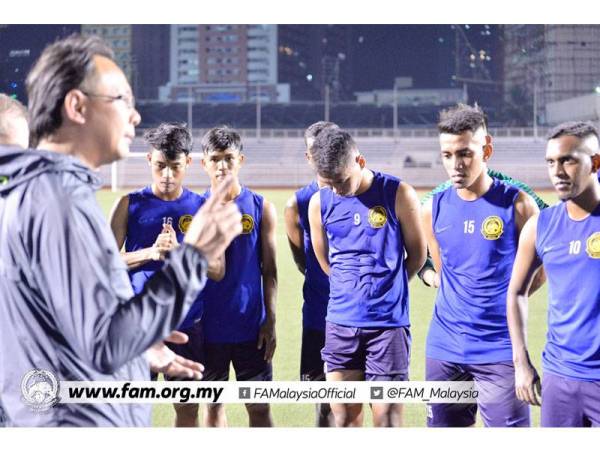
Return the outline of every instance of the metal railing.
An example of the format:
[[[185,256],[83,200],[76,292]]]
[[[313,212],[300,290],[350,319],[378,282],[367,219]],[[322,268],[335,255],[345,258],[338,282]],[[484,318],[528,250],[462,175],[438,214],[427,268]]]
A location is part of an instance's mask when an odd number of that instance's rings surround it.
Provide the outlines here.
[[[435,126],[428,128],[399,128],[395,137],[393,128],[347,128],[346,130],[355,137],[393,138],[438,138],[438,132]],[[298,128],[274,128],[276,129],[263,128],[257,131],[256,127],[248,129],[237,129],[242,138],[261,138],[268,139],[279,138],[283,139],[288,138],[303,138],[304,129]],[[503,127],[501,128],[490,128],[490,134],[495,137],[524,138],[530,138],[535,137],[535,130],[531,127]],[[192,133],[195,138],[201,138],[208,129],[200,128],[194,128]],[[537,132],[537,137],[543,138],[549,129],[538,127]],[[136,133],[141,136],[145,130],[139,128]]]

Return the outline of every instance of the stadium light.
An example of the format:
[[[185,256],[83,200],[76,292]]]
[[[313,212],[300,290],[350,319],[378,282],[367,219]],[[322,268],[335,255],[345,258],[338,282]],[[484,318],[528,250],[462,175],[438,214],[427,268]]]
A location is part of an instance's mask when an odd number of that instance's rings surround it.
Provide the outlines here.
[[[600,94],[600,85],[598,86],[596,86],[595,89],[595,93]]]

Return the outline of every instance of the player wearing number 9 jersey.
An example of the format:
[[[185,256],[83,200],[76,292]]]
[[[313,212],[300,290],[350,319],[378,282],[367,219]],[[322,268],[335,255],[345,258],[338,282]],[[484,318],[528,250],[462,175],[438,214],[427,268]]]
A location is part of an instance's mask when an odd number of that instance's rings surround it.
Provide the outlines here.
[[[600,282],[598,276],[600,272],[600,184],[597,174],[600,169],[600,153],[597,130],[589,123],[571,122],[559,125],[550,132],[546,153],[546,159],[550,178],[561,202],[543,211],[527,222],[519,246],[508,294],[508,315],[515,360],[517,396],[530,403],[540,405],[534,387],[539,388],[539,378],[529,359],[525,338],[525,319],[526,303],[520,297],[530,281],[533,270],[543,264],[549,281],[548,300],[548,328],[546,345],[542,355],[543,378],[541,392],[541,426],[563,427],[600,426]]]
[[[314,252],[324,272],[328,274],[330,284],[325,333],[325,345],[321,352],[326,368],[326,380],[331,381],[346,381],[371,380],[402,381],[407,379],[410,343],[408,301],[408,280],[418,271],[425,261],[426,245],[420,222],[419,202],[413,188],[395,177],[369,170],[352,137],[345,131],[331,127],[322,131],[316,138],[312,148],[312,156],[320,181],[326,186],[314,194],[309,203],[309,219]],[[401,424],[401,405],[385,404],[372,404],[373,419],[375,426],[395,426]],[[362,404],[343,405],[331,404],[337,426],[360,426],[362,422]]]
[[[460,104],[441,113],[438,126],[443,165],[452,183],[452,187],[437,193],[423,206],[423,221],[434,265],[441,278],[426,344],[426,380],[431,381],[476,381],[480,390],[478,404],[428,404],[428,426],[473,426],[478,407],[485,426],[529,426],[529,410],[525,403],[517,399],[514,393],[514,369],[512,363],[512,352],[506,317],[506,295],[521,229],[525,223],[538,209],[532,198],[515,187],[493,178],[487,173],[487,164],[493,152],[492,141],[488,133],[485,115],[479,107]]]

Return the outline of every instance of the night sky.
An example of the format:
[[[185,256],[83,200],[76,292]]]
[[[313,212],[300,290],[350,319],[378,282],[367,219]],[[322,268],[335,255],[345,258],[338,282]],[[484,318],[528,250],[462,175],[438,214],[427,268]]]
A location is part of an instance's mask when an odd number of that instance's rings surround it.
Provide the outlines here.
[[[395,76],[413,76],[414,87],[431,88],[451,87],[455,64],[455,32],[451,25],[354,25],[353,30],[353,40],[355,52],[354,90],[359,91],[375,89],[391,89]],[[463,27],[474,47],[478,50],[483,48],[489,51],[498,37],[498,27],[480,25]]]
[[[413,78],[413,86],[419,88],[435,88],[454,87],[452,77],[455,71],[455,31],[452,25],[351,25],[351,49],[353,56],[345,70],[352,70],[350,93],[375,89],[391,89],[396,76],[409,76]],[[46,39],[52,41],[59,35],[68,35],[70,26],[22,26],[10,27],[10,32],[0,26],[0,40],[4,41],[0,47],[15,48],[26,47],[30,41]],[[494,56],[494,43],[498,43],[499,33],[498,26],[477,25],[473,26],[461,25],[476,50],[486,48]],[[9,81],[0,86],[0,90],[9,91],[7,83],[12,84],[15,73],[3,76]],[[27,68],[23,67],[20,74],[23,79]],[[38,55],[31,55],[30,64]],[[17,80],[20,84],[24,80]]]

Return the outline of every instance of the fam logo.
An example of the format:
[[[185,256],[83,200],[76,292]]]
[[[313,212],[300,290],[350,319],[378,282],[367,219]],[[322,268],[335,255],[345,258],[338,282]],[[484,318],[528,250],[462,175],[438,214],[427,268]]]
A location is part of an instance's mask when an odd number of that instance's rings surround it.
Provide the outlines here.
[[[22,400],[32,411],[46,411],[55,405],[59,400],[58,394],[59,390],[59,383],[55,375],[49,371],[41,369],[33,369],[26,373],[23,378],[21,384]]]
[[[370,225],[374,228],[382,228],[386,224],[387,220],[387,214],[385,208],[381,206],[376,206],[369,209],[368,216],[368,220]]]
[[[497,216],[488,216],[484,221],[481,228],[481,232],[485,239],[490,240],[496,240],[503,234],[504,226],[503,222],[501,218]]]
[[[586,244],[586,251],[590,257],[596,259],[600,259],[600,232],[595,232],[587,239]]]
[[[193,215],[187,214],[180,217],[178,222],[178,226],[180,231],[185,234],[188,230],[191,223],[193,219]]]
[[[242,227],[242,234],[248,234],[252,232],[254,228],[254,219],[248,214],[243,214],[242,217],[241,221]]]

